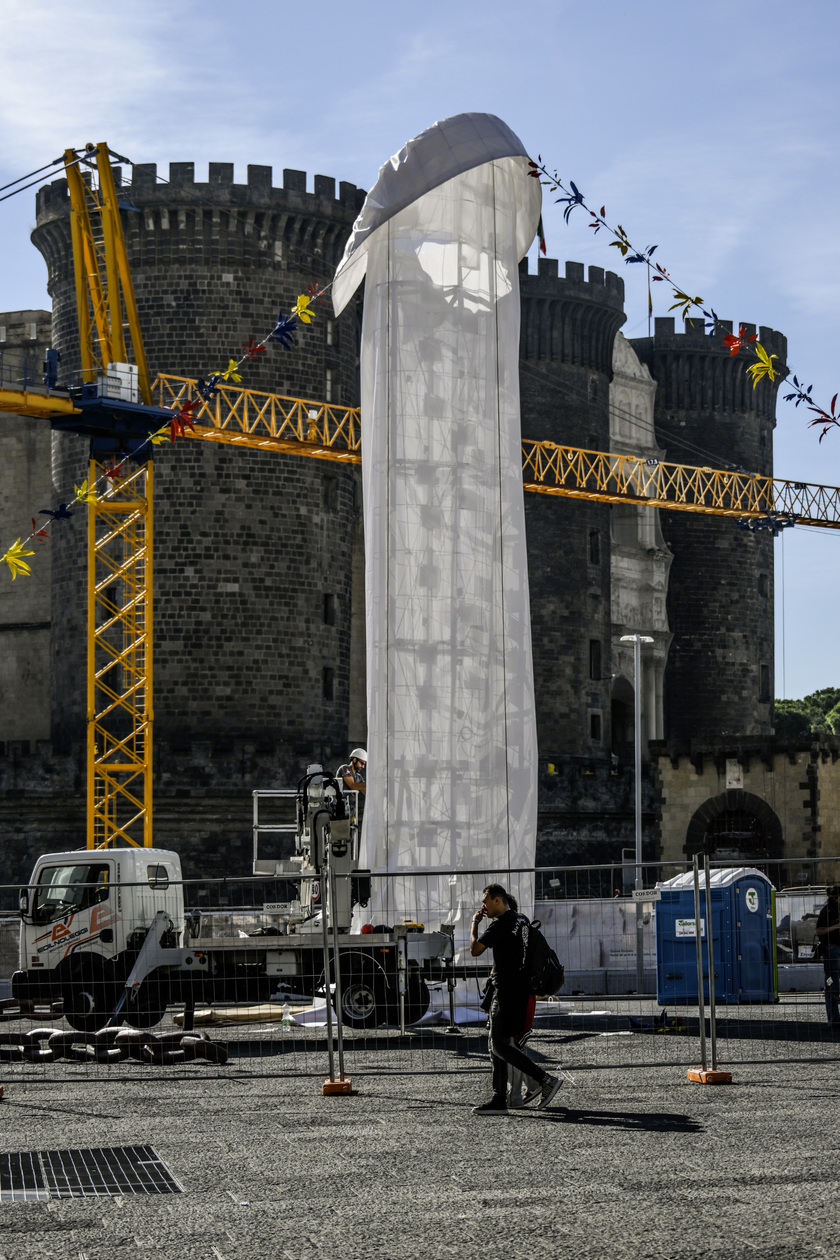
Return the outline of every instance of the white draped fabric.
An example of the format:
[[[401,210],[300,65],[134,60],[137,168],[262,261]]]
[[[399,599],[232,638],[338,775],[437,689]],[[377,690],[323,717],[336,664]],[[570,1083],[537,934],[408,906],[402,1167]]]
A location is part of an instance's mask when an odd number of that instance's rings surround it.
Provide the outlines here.
[[[528,912],[533,883],[509,872],[533,865],[536,833],[537,755],[520,441],[518,362],[520,307],[517,264],[533,238],[540,213],[540,185],[530,177],[522,144],[492,115],[463,115],[431,127],[388,164],[363,209],[335,280],[334,301],[339,311],[366,276],[361,356],[363,485],[366,562],[368,756],[363,863],[390,876],[374,883],[373,922],[418,918],[431,928],[445,922],[460,924],[460,942],[484,884],[492,877],[511,886]],[[473,877],[426,874],[440,870],[484,872]]]

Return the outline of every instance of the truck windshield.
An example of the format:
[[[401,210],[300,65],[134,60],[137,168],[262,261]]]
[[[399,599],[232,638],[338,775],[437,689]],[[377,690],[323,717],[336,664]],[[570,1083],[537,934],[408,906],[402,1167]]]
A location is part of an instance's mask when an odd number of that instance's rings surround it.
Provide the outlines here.
[[[68,865],[44,868],[40,874],[33,907],[32,918],[35,923],[43,924],[83,910],[106,900],[109,894],[109,865],[100,863],[79,863]]]

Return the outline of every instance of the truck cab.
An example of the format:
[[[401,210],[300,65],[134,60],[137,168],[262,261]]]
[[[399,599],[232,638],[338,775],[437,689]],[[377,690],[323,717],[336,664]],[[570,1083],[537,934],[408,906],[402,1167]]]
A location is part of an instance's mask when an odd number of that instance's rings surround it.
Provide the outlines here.
[[[158,913],[164,912],[167,920],[166,933],[172,946],[180,945],[184,927],[184,915],[180,859],[176,853],[161,848],[80,850],[42,855],[36,863],[29,885],[21,890],[20,970],[13,976],[12,991],[15,998],[47,1002],[61,997],[68,1022],[81,1030],[101,1027],[118,999],[119,993]],[[150,1023],[160,1004],[147,986],[146,1008],[136,1012],[140,1024]]]

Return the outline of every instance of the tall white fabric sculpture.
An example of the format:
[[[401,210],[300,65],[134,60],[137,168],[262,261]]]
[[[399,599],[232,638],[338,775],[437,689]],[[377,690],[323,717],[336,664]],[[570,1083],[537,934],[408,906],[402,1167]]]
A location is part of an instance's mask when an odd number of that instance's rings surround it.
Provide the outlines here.
[[[366,277],[361,355],[361,418],[366,570],[368,753],[364,864],[390,875],[373,883],[373,922],[419,918],[428,926],[454,921],[463,932],[489,878],[508,882],[528,909],[533,881],[511,873],[533,865],[536,833],[537,755],[521,460],[518,369],[520,311],[518,264],[533,239],[540,213],[541,185],[529,175],[524,146],[498,117],[466,113],[438,123],[413,140],[385,166],[364,204],[335,277],[333,296],[337,314]],[[432,873],[441,870],[464,872],[452,878]]]

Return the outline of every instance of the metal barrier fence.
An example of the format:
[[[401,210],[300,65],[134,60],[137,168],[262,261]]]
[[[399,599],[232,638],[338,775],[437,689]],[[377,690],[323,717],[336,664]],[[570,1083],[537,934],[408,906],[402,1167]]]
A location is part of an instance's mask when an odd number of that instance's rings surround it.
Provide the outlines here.
[[[0,344],[0,388],[27,390],[33,386],[42,386],[44,374],[44,353],[29,353],[24,350],[10,349]]]
[[[181,881],[160,864],[148,867],[144,883],[121,882],[113,867],[115,851],[93,851],[82,866],[49,868],[19,902],[19,888],[0,889],[0,1084],[149,1074],[307,1075],[338,1080],[376,1074],[488,1071],[487,1032],[480,999],[493,957],[469,955],[469,924],[486,884],[498,881],[515,891],[565,965],[565,982],[558,994],[538,999],[529,1051],[537,1060],[575,1070],[661,1064],[688,1068],[699,1060],[701,1027],[698,1006],[694,892],[686,863],[646,865],[643,898],[605,893],[623,888],[621,865],[513,871],[442,871],[397,878],[366,873],[307,881],[297,877]],[[832,857],[819,863],[772,864],[772,878],[736,875],[739,868],[713,863],[711,915],[700,909],[701,947],[713,940],[717,1059],[730,1070],[739,1063],[839,1058],[838,1029],[828,1027],[823,968],[813,952],[815,922],[840,862]],[[316,909],[326,895],[344,915],[325,927],[319,914],[306,919],[306,905]],[[642,991],[637,990],[638,941],[642,941]],[[704,991],[708,1002],[708,964],[704,961]]]

